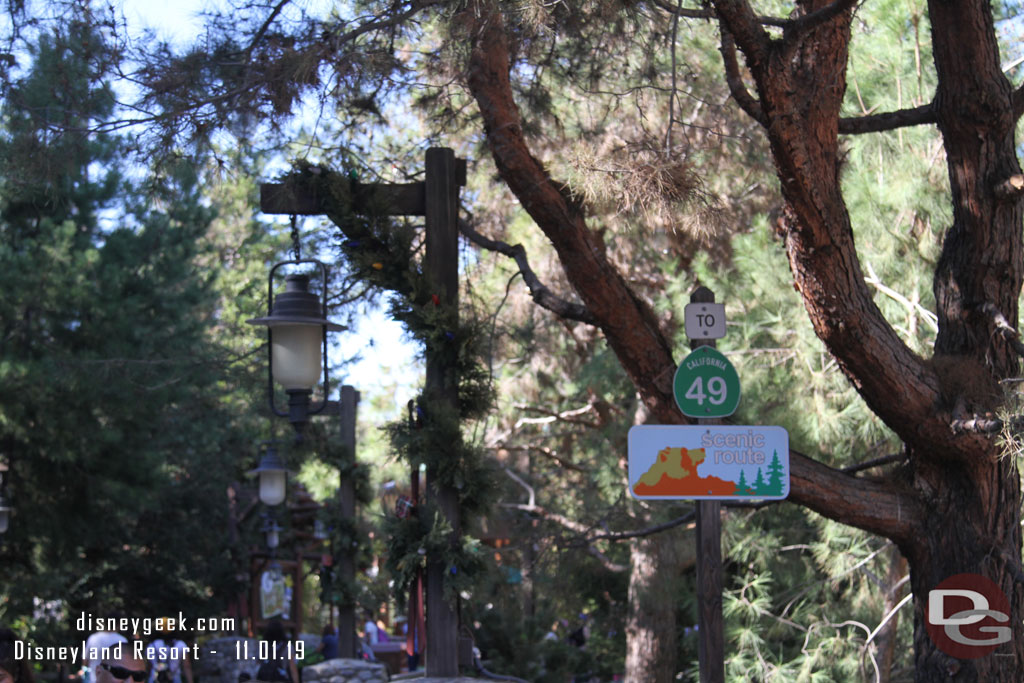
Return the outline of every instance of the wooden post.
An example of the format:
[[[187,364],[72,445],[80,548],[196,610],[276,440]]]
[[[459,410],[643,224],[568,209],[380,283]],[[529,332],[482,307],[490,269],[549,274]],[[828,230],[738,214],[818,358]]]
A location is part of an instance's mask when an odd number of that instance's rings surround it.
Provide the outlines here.
[[[696,517],[697,552],[698,633],[699,683],[724,683],[724,636],[722,604],[721,509],[721,501],[699,500],[697,504]],[[690,303],[713,303],[715,299],[714,292],[700,285],[691,295]],[[706,345],[716,347],[714,339],[703,340],[691,340],[691,349]],[[698,424],[719,424],[721,420],[697,418]]]
[[[457,321],[458,293],[458,237],[457,220],[459,187],[465,184],[466,164],[448,148],[430,148],[426,154],[426,176],[424,182],[398,185],[374,183],[359,186],[353,200],[353,210],[358,213],[374,209],[389,215],[424,215],[426,226],[426,271],[438,288],[439,303],[455,312],[452,319]],[[443,596],[444,565],[428,558],[427,579],[427,642],[431,648],[427,658],[427,675],[440,677],[457,675],[458,616],[454,608],[446,603]],[[324,213],[322,198],[306,188],[277,184],[260,184],[261,210],[269,214],[315,215]],[[428,352],[427,364],[426,393],[433,405],[445,405],[457,411],[457,386],[447,369],[454,367],[455,348],[447,348],[440,351]],[[429,494],[430,503],[443,513],[454,529],[452,541],[456,543],[461,535],[457,492],[447,487],[437,486],[436,472],[427,472],[427,485],[433,489]]]
[[[340,465],[342,472],[351,471],[351,466],[356,460],[356,415],[359,393],[351,386],[345,385],[341,387],[340,400],[340,427],[342,448]],[[357,656],[356,643],[357,642],[355,604],[339,606],[338,631],[339,657],[352,659]],[[341,520],[355,520],[356,506],[354,481],[351,475],[341,476],[339,490],[339,516]],[[355,576],[355,559],[351,548],[340,548],[336,559],[341,581],[354,586]]]
[[[458,300],[458,167],[453,150],[446,148],[430,148],[426,154],[425,198],[426,202],[426,275],[438,291],[441,306],[451,311],[453,322],[457,320]],[[428,557],[426,584],[427,639],[426,672],[427,677],[454,677],[458,675],[458,613],[444,598],[445,564],[438,559]],[[425,392],[428,404],[446,410],[457,410],[457,383],[453,373],[456,349],[451,344],[441,349],[428,349]],[[453,531],[451,542],[457,544],[461,535],[457,491],[448,486],[441,485],[436,471],[427,470],[427,480],[430,502],[451,524]]]

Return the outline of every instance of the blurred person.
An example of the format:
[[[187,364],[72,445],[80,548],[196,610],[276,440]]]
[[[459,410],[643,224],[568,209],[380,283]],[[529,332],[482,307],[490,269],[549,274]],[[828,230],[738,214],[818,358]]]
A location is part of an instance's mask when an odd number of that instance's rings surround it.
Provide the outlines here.
[[[377,644],[379,641],[379,629],[376,623],[374,622],[372,613],[365,610],[364,615],[365,622],[363,627],[364,635],[363,640],[369,645]]]
[[[4,628],[0,628],[0,683],[34,683],[34,677],[28,662],[24,659],[15,659],[15,642],[19,640],[11,630]]]
[[[338,658],[339,654],[339,648],[338,637],[333,626],[327,625],[323,629],[321,642],[316,651],[323,655],[325,660]]]
[[[167,630],[161,637],[151,642],[145,651],[150,664],[148,683],[183,683],[193,683],[193,678],[188,646],[184,641],[177,638],[173,630]]]
[[[127,645],[119,649],[120,657],[109,657],[101,660],[97,663],[95,672],[96,678],[96,683],[144,683],[147,678],[146,663],[144,659],[136,657],[133,646]]]
[[[269,644],[268,650],[276,655],[276,659],[263,660],[256,674],[256,680],[268,683],[299,683],[299,678],[297,666],[294,657],[290,656],[291,649],[288,645],[284,626],[280,619],[274,617],[265,627],[263,633],[263,640]]]
[[[81,672],[83,683],[96,683],[96,669],[100,661],[99,658],[90,659],[87,654],[112,647],[118,643],[129,642],[125,636],[115,631],[98,631],[91,634],[85,641],[85,651],[83,655]],[[122,615],[118,612],[108,613],[107,625],[120,621]]]

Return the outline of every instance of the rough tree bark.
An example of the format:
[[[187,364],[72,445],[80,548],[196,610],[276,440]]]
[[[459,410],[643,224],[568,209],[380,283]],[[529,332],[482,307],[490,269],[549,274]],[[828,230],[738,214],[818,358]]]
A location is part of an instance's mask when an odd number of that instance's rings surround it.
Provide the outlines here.
[[[673,681],[676,670],[676,639],[677,625],[673,600],[665,598],[676,593],[676,584],[680,568],[678,535],[673,533],[662,533],[633,540],[630,545],[630,576],[628,593],[629,611],[626,624],[627,644],[626,665],[627,681]]]
[[[993,407],[997,380],[1015,375],[1019,366],[1005,330],[1017,326],[1017,302],[1022,280],[1020,195],[1011,179],[1021,175],[1014,148],[1014,122],[1024,108],[1022,92],[1013,93],[1000,68],[990,6],[981,0],[929,2],[939,88],[931,106],[852,120],[841,119],[853,1],[798,1],[795,19],[774,21],[784,28],[782,38],[770,38],[746,0],[714,0],[711,7],[721,24],[727,79],[736,101],[766,129],[785,202],[783,236],[793,276],[817,335],[871,408],[906,444],[910,464],[901,477],[879,482],[845,474],[792,452],[791,499],[828,517],[892,538],[908,560],[915,599],[915,649],[917,681],[1024,681],[1024,592],[1013,578],[1021,573],[1020,492],[1014,459],[1000,457],[992,435],[952,427],[953,421]],[[839,184],[839,134],[885,130],[924,123],[938,123],[946,148],[955,214],[934,279],[940,327],[934,359],[921,359],[904,344],[874,304],[854,248],[854,234]],[[554,246],[570,283],[598,324],[652,415],[663,424],[682,423],[671,396],[672,352],[648,306],[633,293],[606,257],[601,239],[587,227],[582,207],[551,177],[527,147],[509,80],[509,48],[500,14],[491,2],[471,3],[461,17],[473,45],[466,76],[486,127],[487,141],[500,175]],[[968,571],[993,579],[1010,599],[1014,638],[991,656],[958,661],[937,650],[924,628],[924,609],[929,591],[948,576]],[[742,53],[756,87],[756,97],[744,89],[736,49]]]
[[[1019,201],[998,199],[995,187],[1021,172],[1014,151],[1012,89],[1001,72],[990,6],[983,1],[929,3],[938,86],[932,108],[946,147],[955,221],[946,236],[934,283],[940,321],[935,358],[925,362],[902,344],[869,298],[853,245],[853,232],[840,189],[838,136],[851,13],[848,7],[830,19],[786,32],[782,40],[770,40],[745,1],[721,0],[714,5],[725,32],[735,38],[756,84],[757,106],[768,135],[786,203],[785,243],[793,274],[817,333],[873,410],[905,441],[910,463],[901,494],[913,500],[921,513],[912,535],[888,533],[908,559],[915,598],[915,655],[917,680],[1016,681],[1024,677],[1024,641],[1021,637],[1022,592],[1017,582],[1021,547],[1019,478],[1013,458],[1001,458],[992,438],[972,432],[952,433],[952,419],[994,407],[996,381],[1017,373],[1017,358],[988,311],[990,303],[1015,328],[1021,281],[1021,209]],[[947,577],[969,571],[993,579],[1010,599],[1014,639],[994,654],[974,660],[955,660],[937,649],[924,627],[928,592]],[[825,3],[799,3],[806,16],[822,8]]]

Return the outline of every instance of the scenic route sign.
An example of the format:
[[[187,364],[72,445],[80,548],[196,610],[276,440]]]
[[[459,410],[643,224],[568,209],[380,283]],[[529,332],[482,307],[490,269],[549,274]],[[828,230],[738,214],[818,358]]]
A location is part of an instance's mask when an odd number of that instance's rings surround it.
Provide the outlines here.
[[[630,428],[628,435],[628,473],[630,494],[639,499],[707,499],[738,500],[761,499],[779,500],[789,496],[790,475],[788,433],[780,426],[658,425],[640,425]]]
[[[678,367],[674,378],[673,389],[676,402],[683,414],[690,417],[703,418],[725,417],[734,414],[740,399],[740,384],[737,372],[733,366],[719,351],[709,346],[701,346],[690,353]]]

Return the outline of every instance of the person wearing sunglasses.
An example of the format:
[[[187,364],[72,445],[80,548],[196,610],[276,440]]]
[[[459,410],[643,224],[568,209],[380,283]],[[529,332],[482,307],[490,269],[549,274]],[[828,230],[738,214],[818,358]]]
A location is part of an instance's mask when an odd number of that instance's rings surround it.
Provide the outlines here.
[[[122,642],[128,642],[126,638],[118,632],[102,630],[91,634],[85,642],[85,653],[101,652],[104,648],[110,648]],[[98,667],[99,661],[83,656],[81,675],[82,675],[82,683],[96,683],[96,671]],[[108,614],[108,623],[119,621],[122,615],[119,611]]]
[[[143,683],[147,677],[146,663],[144,659],[137,658],[130,648],[122,648],[122,657],[103,660],[98,665],[95,672],[96,676],[96,683]]]
[[[15,643],[17,639],[15,635],[10,629],[0,628],[0,683],[34,683],[34,677],[26,659],[15,659]]]

